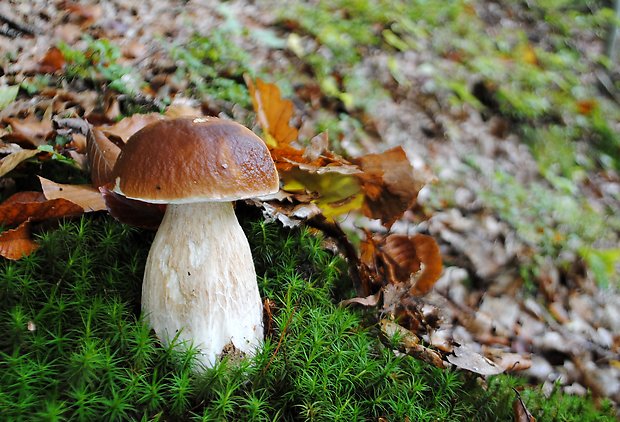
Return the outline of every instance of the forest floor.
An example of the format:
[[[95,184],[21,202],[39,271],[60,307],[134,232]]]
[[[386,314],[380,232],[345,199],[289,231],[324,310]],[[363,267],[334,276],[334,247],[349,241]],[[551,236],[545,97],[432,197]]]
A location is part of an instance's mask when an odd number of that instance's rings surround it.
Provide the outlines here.
[[[8,0],[0,4],[0,16],[7,17],[0,38],[1,66],[0,85],[19,86],[31,96],[0,107],[0,137],[7,143],[18,125],[27,138],[41,136],[39,115],[56,112],[98,115],[102,122],[141,110],[151,111],[172,102],[200,108],[205,114],[226,116],[242,122],[252,121],[251,102],[242,75],[247,74],[278,84],[284,96],[293,100],[301,145],[327,129],[333,150],[350,158],[402,145],[417,174],[426,181],[416,206],[390,228],[394,234],[430,233],[439,243],[444,262],[444,274],[424,302],[440,309],[441,327],[425,340],[440,349],[453,340],[482,354],[506,369],[552,389],[556,384],[572,394],[605,397],[620,403],[620,116],[619,69],[605,57],[605,37],[612,18],[609,10],[568,1],[522,2],[498,1],[395,2],[336,1],[324,2],[232,1],[228,2],[148,0],[144,1],[62,2]],[[383,230],[375,220],[343,215],[339,221],[347,229]],[[55,60],[48,50],[57,46],[63,57]]]

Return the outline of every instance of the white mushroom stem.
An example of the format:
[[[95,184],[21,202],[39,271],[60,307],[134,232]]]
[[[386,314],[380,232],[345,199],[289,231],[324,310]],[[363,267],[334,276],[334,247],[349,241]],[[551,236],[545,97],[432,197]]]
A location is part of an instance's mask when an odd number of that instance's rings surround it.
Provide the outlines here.
[[[258,290],[255,270],[249,244],[238,222],[231,202],[203,202],[190,204],[169,204],[150,250],[146,265],[142,293],[142,308],[148,322],[162,341],[167,344],[178,335],[179,340],[194,344],[200,351],[199,360],[207,367],[212,367],[223,350],[233,345],[236,350],[251,354],[263,339],[262,304]]]

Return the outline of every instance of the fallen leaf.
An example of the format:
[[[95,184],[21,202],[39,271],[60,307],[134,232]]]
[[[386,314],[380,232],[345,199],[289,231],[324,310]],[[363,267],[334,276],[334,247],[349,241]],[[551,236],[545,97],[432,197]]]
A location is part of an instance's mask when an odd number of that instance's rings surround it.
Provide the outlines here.
[[[536,420],[529,411],[525,405],[518,391],[513,388],[515,392],[517,397],[513,403],[513,408],[515,419],[514,417],[515,422],[536,422]]]
[[[412,241],[418,258],[422,265],[421,272],[415,275],[415,284],[409,292],[414,295],[423,295],[429,292],[440,277],[443,269],[442,259],[439,247],[435,240],[431,236],[420,234],[412,236]]]
[[[389,340],[390,340],[396,337],[399,339],[399,350],[400,350],[418,359],[422,360],[439,368],[444,368],[445,364],[439,353],[420,344],[420,340],[414,333],[397,324],[386,319],[382,319],[380,322],[381,330],[384,336]]]
[[[26,160],[33,157],[41,151],[35,150],[22,150],[10,154],[0,160],[0,177],[4,176],[11,171],[21,163]]]
[[[42,193],[34,192],[20,192],[10,197],[0,205],[0,225],[9,226],[20,224],[27,220],[36,221],[40,221],[67,216],[75,216],[83,213],[83,209],[79,206],[65,199],[60,199],[46,200]]]
[[[43,57],[39,62],[39,66],[38,71],[42,73],[53,73],[60,70],[64,68],[66,64],[65,58],[63,54],[59,48],[54,46],[49,48],[46,53]]]
[[[453,349],[453,355],[448,355],[447,357],[448,361],[458,367],[485,376],[501,374],[505,370],[485,357],[465,345],[461,345]]]
[[[363,209],[364,214],[371,218],[380,219],[386,227],[390,227],[408,209],[415,203],[419,191],[425,183],[414,178],[414,171],[402,147],[397,147],[378,154],[369,154],[352,161],[363,171],[358,176],[360,180],[365,197]]]
[[[62,198],[70,201],[80,206],[86,212],[106,210],[106,206],[101,193],[90,185],[77,185],[59,184],[39,176],[39,178],[45,197],[49,200]]]
[[[34,252],[39,246],[39,245],[30,238],[30,221],[25,221],[16,228],[0,233],[0,256],[12,260],[17,260]]]
[[[159,226],[164,215],[166,207],[161,204],[154,204],[131,199],[125,197],[110,190],[110,184],[99,187],[99,189],[102,194],[109,213],[120,222],[139,227],[156,230]]]
[[[167,107],[164,113],[165,116],[169,118],[190,117],[203,117],[203,114],[201,110],[193,105],[189,99],[184,100],[176,97],[170,106]]]
[[[321,174],[312,173],[295,169],[281,175],[282,185],[282,190],[289,192],[304,194],[309,193],[313,199],[311,201],[317,205],[326,217],[331,218],[360,208],[363,200],[358,179],[353,176],[332,172]]]
[[[151,123],[164,119],[165,117],[158,113],[151,113],[147,114],[135,114],[129,117],[124,118],[115,124],[109,125],[103,125],[96,128],[101,131],[109,138],[114,137],[121,140],[125,144],[129,138],[129,137],[144,127]]]
[[[2,110],[14,101],[15,101],[19,91],[19,85],[4,85],[0,87],[0,111]]]
[[[594,110],[598,107],[598,103],[593,99],[587,99],[585,100],[581,100],[576,102],[577,113],[587,116],[591,115]]]
[[[379,302],[381,295],[381,290],[375,294],[365,297],[357,297],[341,301],[340,304],[342,306],[347,306],[352,304],[363,305],[361,306],[372,307],[376,306]]]
[[[265,142],[271,148],[289,144],[298,137],[298,129],[290,125],[290,121],[293,115],[293,105],[292,101],[283,99],[277,85],[265,82],[259,78],[256,79],[256,86],[249,76],[243,75],[249,90],[255,112],[259,123],[264,132]]]
[[[92,129],[87,137],[87,155],[89,163],[91,175],[91,181],[94,187],[102,186],[109,182],[113,181],[112,172],[115,163],[121,150],[118,146],[108,139],[102,132],[97,129]]]
[[[3,141],[16,143],[24,146],[37,147],[46,144],[46,139],[53,129],[51,119],[45,119],[39,120],[35,115],[31,115],[23,119],[11,118],[7,118],[3,119],[3,123],[10,124],[12,131],[2,137]]]

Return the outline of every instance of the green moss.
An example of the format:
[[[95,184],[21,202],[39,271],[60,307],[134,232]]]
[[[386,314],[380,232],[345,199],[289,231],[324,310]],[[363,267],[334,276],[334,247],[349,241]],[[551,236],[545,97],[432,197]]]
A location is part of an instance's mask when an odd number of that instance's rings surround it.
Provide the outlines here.
[[[0,413],[4,420],[373,420],[383,416],[391,420],[491,420],[497,415],[510,415],[510,405],[514,395],[506,384],[486,392],[472,378],[454,370],[439,370],[406,356],[397,356],[381,343],[371,314],[338,307],[332,291],[346,289],[343,260],[322,248],[322,239],[305,230],[285,230],[275,225],[251,219],[244,224],[254,252],[262,296],[271,301],[266,343],[254,358],[233,363],[225,361],[200,376],[192,372],[195,350],[179,351],[174,347],[162,347],[138,315],[142,270],[152,234],[119,224],[107,217],[99,216],[61,223],[57,229],[40,233],[41,250],[21,261],[0,263],[0,382]],[[532,404],[541,394],[532,391]],[[592,406],[579,400],[580,406]],[[555,409],[551,403],[545,409]]]

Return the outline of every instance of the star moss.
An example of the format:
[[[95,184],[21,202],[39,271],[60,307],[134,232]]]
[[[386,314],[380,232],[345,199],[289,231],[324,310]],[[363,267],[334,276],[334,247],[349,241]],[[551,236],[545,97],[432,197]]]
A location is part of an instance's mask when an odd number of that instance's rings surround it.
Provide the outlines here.
[[[225,360],[200,376],[193,372],[195,350],[162,346],[140,318],[139,304],[143,267],[153,234],[125,226],[101,215],[63,222],[56,228],[39,234],[40,250],[18,262],[0,262],[0,413],[5,420],[374,420],[383,416],[390,420],[495,420],[512,419],[513,388],[523,382],[507,377],[499,377],[484,391],[472,376],[453,370],[439,370],[407,356],[398,356],[380,342],[373,314],[339,307],[335,292],[347,289],[345,262],[322,247],[322,239],[304,229],[290,230],[259,220],[246,221],[244,226],[253,249],[262,297],[269,300],[269,318],[266,325],[267,337],[264,347],[252,359]],[[537,390],[525,391],[526,402],[544,416],[582,419],[585,413],[599,420],[613,420],[611,410],[595,411],[591,401],[557,396],[557,400],[545,401]]]

